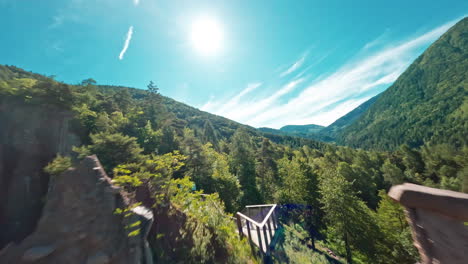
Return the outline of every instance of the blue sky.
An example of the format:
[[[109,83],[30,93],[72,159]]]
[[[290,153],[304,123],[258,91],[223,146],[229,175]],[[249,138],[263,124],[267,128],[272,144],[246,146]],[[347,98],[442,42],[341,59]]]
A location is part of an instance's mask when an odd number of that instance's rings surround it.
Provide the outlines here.
[[[189,1],[173,0],[168,1],[154,0],[0,0],[0,23],[5,30],[0,34],[0,63],[18,66],[34,72],[55,76],[59,80],[74,84],[91,76],[100,84],[124,85],[144,89],[151,79],[159,86],[162,94],[209,112],[221,115],[256,127],[265,126],[277,128],[289,124],[313,124],[328,125],[369,98],[386,89],[417,56],[458,20],[468,14],[468,1],[445,0],[441,1],[397,0],[391,1],[359,0],[353,1],[324,1],[246,0],[226,1],[204,0]],[[214,29],[202,32],[212,24]]]

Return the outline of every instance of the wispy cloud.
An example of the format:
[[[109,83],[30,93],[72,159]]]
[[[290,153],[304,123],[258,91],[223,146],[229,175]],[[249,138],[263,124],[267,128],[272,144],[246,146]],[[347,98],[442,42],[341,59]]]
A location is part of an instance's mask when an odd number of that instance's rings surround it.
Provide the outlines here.
[[[249,100],[238,100],[243,96],[260,86],[260,83],[249,84],[240,94],[227,102],[211,100],[201,108],[202,110],[215,113],[219,115],[225,116],[237,121],[243,120],[247,117],[254,118],[254,116],[260,114],[265,111],[275,103],[278,99],[292,91],[301,83],[305,80],[303,79],[297,79],[288,83],[272,94],[263,98],[255,99],[251,96]]]
[[[285,71],[280,74],[280,77],[284,77],[292,73],[298,69],[302,66],[307,56],[307,54],[305,54],[302,56],[294,63]]]
[[[313,124],[328,125],[384,89],[394,82],[411,63],[423,50],[451,27],[457,21],[451,21],[419,36],[396,43],[391,43],[385,47],[378,49],[375,42],[364,46],[358,57],[351,59],[335,71],[327,75],[323,75],[309,82],[304,78],[297,79],[299,75],[308,74],[308,67],[275,93],[258,98],[251,96],[249,100],[238,100],[228,106],[218,107],[225,105],[222,100],[211,99],[210,104],[205,106],[205,110],[257,127],[264,126],[277,128],[287,124]],[[285,76],[299,69],[305,60],[305,56],[303,56],[281,75]],[[369,51],[369,46],[373,46],[373,51]]]
[[[70,1],[63,1],[64,5],[56,10],[51,22],[48,26],[48,29],[54,29],[59,28],[65,24],[68,23],[82,24],[86,24],[91,23],[89,17],[88,18],[89,12],[89,8],[88,4],[83,1],[85,0],[72,0]]]
[[[127,34],[125,42],[123,47],[119,55],[119,59],[122,60],[129,46],[133,33],[133,26],[130,26],[128,31]]]
[[[377,46],[383,43],[386,41],[389,34],[390,30],[387,28],[382,34],[373,40],[367,43],[363,48],[363,50],[367,50]]]
[[[64,15],[55,15],[57,16],[53,16],[52,19],[53,21],[49,26],[50,29],[55,28],[63,24],[64,17],[62,16]]]
[[[217,102],[214,101],[214,98],[210,98],[213,100],[208,101],[208,102],[200,108],[205,111],[210,111],[216,108],[216,112],[220,115],[221,115],[225,114],[233,109],[240,104],[240,99],[246,95],[262,85],[263,84],[259,82],[255,82],[253,83],[249,83],[245,89],[244,89],[238,94],[225,102],[222,102],[222,105]]]
[[[140,0],[133,0],[134,5],[137,6],[140,2]]]

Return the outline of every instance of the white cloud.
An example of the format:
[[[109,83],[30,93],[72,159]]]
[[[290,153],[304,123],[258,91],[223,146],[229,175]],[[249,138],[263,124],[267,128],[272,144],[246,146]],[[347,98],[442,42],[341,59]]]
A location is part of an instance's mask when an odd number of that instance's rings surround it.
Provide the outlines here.
[[[134,5],[137,6],[139,4],[140,0],[133,0]]]
[[[226,102],[221,101],[217,102],[212,99],[200,109],[236,120],[243,120],[244,123],[253,123],[247,121],[246,118],[254,119],[258,115],[269,108],[274,106],[278,99],[292,91],[301,83],[305,80],[303,79],[297,79],[286,84],[280,89],[267,97],[256,100],[252,97],[248,100],[238,100],[244,95],[251,92],[261,85],[256,85],[250,84],[237,96]]]
[[[251,92],[262,85],[263,84],[259,82],[255,82],[253,83],[249,83],[245,89],[243,90],[238,94],[226,102],[225,102],[221,105],[212,101],[212,100],[208,101],[205,105],[201,107],[201,110],[208,111],[215,111],[220,115],[225,114],[226,112],[231,110],[239,104],[241,98],[245,95]]]
[[[122,60],[129,46],[131,38],[132,38],[133,32],[133,26],[130,26],[128,31],[127,34],[125,42],[123,47],[119,55],[119,60]]]
[[[363,48],[363,50],[367,50],[375,47],[382,44],[387,40],[390,30],[387,28],[382,34],[370,42],[367,43]]]
[[[285,71],[280,74],[280,77],[284,77],[290,74],[300,68],[304,62],[306,58],[307,54],[306,54],[302,56],[301,57],[301,58],[294,63]]]
[[[392,84],[420,53],[428,45],[449,29],[457,21],[451,21],[426,33],[403,42],[391,45],[370,54],[367,50],[369,46],[363,48],[359,57],[347,62],[333,73],[318,78],[305,86],[299,87],[305,79],[297,79],[290,82],[274,94],[252,100],[239,100],[226,107],[221,107],[224,103],[220,101],[210,100],[210,107],[209,111],[256,127],[265,126],[276,128],[289,124],[310,124],[329,125],[341,116],[350,111],[380,91],[383,87]],[[305,57],[304,56],[286,71],[286,75],[296,70],[301,66]],[[302,88],[300,93],[292,97],[290,93],[298,87]],[[284,97],[289,94],[290,100],[278,100]]]
[[[293,124],[315,124],[328,125],[344,115],[348,113],[366,101],[373,97],[371,96],[361,98],[357,99],[351,99],[337,105],[337,106],[325,111],[319,111],[307,117],[302,120],[300,119],[296,119]]]

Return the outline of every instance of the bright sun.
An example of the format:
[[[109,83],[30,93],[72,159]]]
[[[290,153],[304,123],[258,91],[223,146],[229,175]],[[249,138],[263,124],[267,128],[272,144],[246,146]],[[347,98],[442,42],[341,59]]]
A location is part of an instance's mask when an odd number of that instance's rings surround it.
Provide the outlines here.
[[[223,36],[221,28],[215,19],[206,17],[202,17],[197,20],[192,24],[191,33],[191,39],[193,47],[200,53],[204,55],[213,55],[218,53],[222,47],[222,40]]]

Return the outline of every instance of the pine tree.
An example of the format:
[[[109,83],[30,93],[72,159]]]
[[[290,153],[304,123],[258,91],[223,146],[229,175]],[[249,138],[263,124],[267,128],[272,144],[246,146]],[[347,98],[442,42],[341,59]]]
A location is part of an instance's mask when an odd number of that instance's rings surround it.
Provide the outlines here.
[[[207,142],[211,143],[213,147],[217,150],[219,149],[218,144],[219,139],[213,126],[213,125],[210,120],[206,120],[204,124],[202,138],[202,142],[206,144]]]
[[[135,162],[140,160],[143,149],[138,144],[136,138],[125,136],[119,133],[112,134],[105,132],[95,134],[91,134],[91,139],[92,143],[93,144],[72,149],[78,153],[80,158],[90,155],[95,154],[99,159],[107,173],[111,173],[114,168],[119,164]]]
[[[379,258],[379,263],[390,263],[394,264],[409,263],[418,263],[418,254],[412,243],[411,232],[407,223],[403,207],[391,199],[383,189],[379,193],[380,201],[377,210],[376,218],[380,229],[382,231],[383,237],[378,241],[379,255],[386,257],[382,258]]]
[[[258,186],[261,194],[264,201],[268,202],[272,202],[273,197],[275,190],[275,186],[278,182],[278,168],[277,164],[275,160],[275,151],[269,139],[264,138],[261,145],[260,149],[258,153],[258,160],[257,173],[259,181]]]
[[[237,129],[233,136],[230,151],[230,161],[232,173],[237,176],[244,192],[242,199],[242,205],[256,204],[261,203],[261,196],[257,188],[256,179],[255,157],[254,154],[250,136],[248,134],[244,129]]]
[[[197,185],[197,189],[202,189],[209,193],[213,192],[212,188],[210,168],[207,158],[203,150],[203,146],[199,140],[195,136],[193,130],[186,128],[184,130],[183,139],[180,145],[181,153],[187,157],[186,161],[186,165],[184,170],[186,175],[192,178]]]
[[[403,183],[404,179],[404,174],[401,169],[387,159],[381,168],[381,171],[385,180],[386,181],[392,185],[395,185]]]

